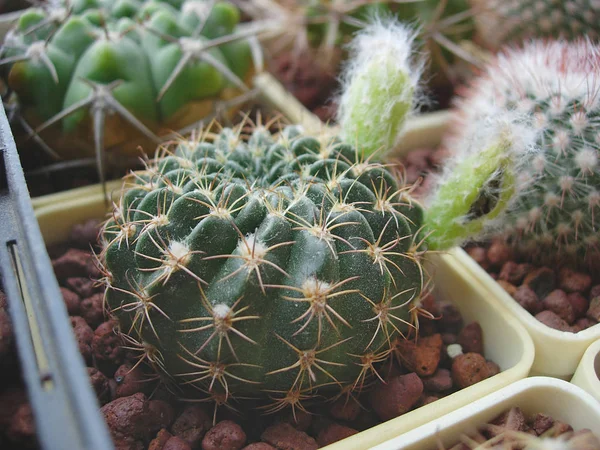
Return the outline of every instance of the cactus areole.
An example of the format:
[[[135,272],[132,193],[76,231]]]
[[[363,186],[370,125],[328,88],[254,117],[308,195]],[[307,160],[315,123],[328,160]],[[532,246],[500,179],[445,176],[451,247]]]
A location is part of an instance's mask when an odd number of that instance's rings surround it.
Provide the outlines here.
[[[270,411],[289,406],[302,408],[302,400],[323,395],[329,397],[363,389],[373,378],[375,364],[389,356],[395,339],[409,329],[412,302],[418,299],[424,283],[418,240],[423,210],[407,197],[385,165],[364,161],[357,149],[334,138],[305,137],[298,127],[287,127],[276,137],[258,126],[244,140],[240,129],[224,129],[215,137],[204,133],[198,141],[183,141],[156,158],[145,171],[133,174],[104,230],[102,259],[107,281],[106,302],[129,340],[166,378],[176,382],[189,395],[211,397],[221,404],[229,399],[268,396]]]

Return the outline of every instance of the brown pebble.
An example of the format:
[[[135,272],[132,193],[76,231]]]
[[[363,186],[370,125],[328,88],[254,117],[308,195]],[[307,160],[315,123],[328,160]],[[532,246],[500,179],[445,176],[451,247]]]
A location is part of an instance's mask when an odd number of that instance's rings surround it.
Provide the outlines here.
[[[108,361],[116,365],[120,364],[123,360],[122,338],[116,334],[115,329],[116,324],[112,321],[108,321],[99,325],[94,332],[92,347],[96,359],[103,361]]]
[[[81,354],[85,360],[90,360],[92,352],[92,344],[94,333],[90,327],[87,323],[82,317],[76,316],[71,316],[70,321],[73,328],[74,334],[78,344],[79,350]]]
[[[490,377],[490,371],[487,365],[487,362],[483,356],[477,353],[464,353],[453,359],[451,372],[454,383],[461,389],[465,388]]]
[[[500,366],[496,363],[488,360],[487,363],[488,369],[490,373],[489,376],[490,377],[494,376],[501,372],[501,370]]]
[[[555,289],[556,283],[556,279],[554,271],[546,267],[541,267],[528,274],[524,279],[523,284],[528,286],[536,293],[537,297],[542,299]]]
[[[105,319],[104,308],[104,293],[96,293],[90,297],[82,300],[80,305],[81,315],[92,327],[96,327],[103,323]]]
[[[600,296],[595,296],[597,297],[592,298],[590,302],[589,307],[586,313],[586,316],[591,319],[597,322],[600,322]]]
[[[62,287],[60,289],[67,311],[69,315],[79,315],[80,309],[80,299],[78,295],[74,292],[66,288]]]
[[[24,389],[19,387],[15,387],[13,388],[9,388],[0,393],[0,430],[8,427],[18,408],[22,405],[28,402],[28,396]]]
[[[332,423],[320,431],[316,439],[317,443],[319,447],[323,447],[339,441],[348,437],[354,435],[358,433],[358,431],[352,428],[335,423]]]
[[[554,312],[549,310],[545,310],[535,315],[536,319],[545,325],[556,330],[568,332],[572,331],[572,329],[567,322],[566,322]]]
[[[202,441],[202,450],[240,450],[244,445],[246,441],[246,435],[240,425],[232,421],[226,420],[218,423],[206,433]]]
[[[542,310],[543,306],[536,293],[527,285],[523,285],[518,288],[513,297],[522,307],[532,314],[536,314]]]
[[[163,428],[157,434],[155,438],[151,441],[149,445],[148,450],[163,450],[166,443],[172,436],[167,430]]]
[[[517,291],[518,287],[514,285],[507,281],[503,280],[499,279],[501,280],[497,280],[497,282],[509,295],[514,296]]]
[[[575,321],[575,315],[571,304],[566,293],[560,289],[556,289],[543,299],[542,303],[544,308],[553,312],[570,325]]]
[[[583,318],[578,319],[573,326],[573,327],[576,332],[584,330],[597,324],[597,322],[587,317],[583,317]]]
[[[589,298],[593,298],[599,296],[600,296],[600,284],[599,284],[592,287],[589,294]]]
[[[443,333],[441,334],[442,340],[444,345],[448,345],[457,343],[457,335],[453,333]]]
[[[187,442],[180,438],[176,436],[172,436],[165,444],[162,450],[192,450],[192,448]]]
[[[588,299],[578,292],[574,292],[567,295],[568,300],[571,305],[575,318],[578,319],[585,316],[587,310],[589,306],[589,302]]]
[[[19,448],[32,448],[37,446],[35,422],[31,405],[28,403],[22,403],[16,410],[12,418],[9,426],[6,432],[7,437],[14,443],[19,444]]]
[[[198,446],[206,433],[212,427],[212,418],[205,412],[203,408],[198,405],[193,405],[185,408],[181,414],[176,419],[171,428],[173,435],[180,437],[193,447]]]
[[[146,381],[147,377],[143,372],[140,366],[138,366],[133,369],[130,364],[124,364],[118,368],[113,377],[117,385],[114,398],[130,396],[137,392],[144,392],[149,388],[154,387]]]
[[[453,384],[452,378],[449,370],[440,368],[432,376],[428,377],[422,378],[424,388],[426,391],[435,392],[437,393],[447,391],[451,389]]]
[[[395,353],[398,359],[407,370],[411,372],[415,372],[420,376],[430,376],[436,371],[439,364],[441,355],[442,341],[440,333],[432,336],[420,337],[417,341],[400,339],[397,343]]]
[[[278,423],[267,428],[261,435],[261,439],[279,450],[311,450],[319,448],[316,441],[305,433],[297,430],[287,423]]]
[[[470,257],[478,263],[483,269],[487,271],[490,267],[490,263],[487,258],[487,252],[485,248],[476,246],[475,247],[471,247],[466,250]]]
[[[6,308],[2,308],[0,311],[0,357],[4,357],[11,352],[13,341],[13,331],[12,322],[9,314]]]
[[[417,402],[423,391],[423,382],[416,373],[409,373],[409,374],[397,376],[388,380],[387,384],[378,383],[375,387],[369,394],[369,401],[373,409],[382,421],[386,421],[403,414],[409,411]]]
[[[481,326],[478,322],[472,322],[464,327],[461,331],[458,336],[457,343],[461,345],[465,354],[470,352],[483,354],[484,347],[483,346],[483,334]]]
[[[585,273],[576,272],[568,268],[562,268],[559,273],[559,287],[568,293],[577,292],[584,294],[590,289],[592,282],[591,276]]]
[[[555,420],[551,417],[542,413],[536,413],[532,420],[532,428],[538,436],[544,433],[551,428]]]
[[[296,411],[290,411],[280,419],[281,422],[287,422],[295,428],[300,431],[307,431],[311,425],[313,419],[313,415],[308,412],[303,411],[299,409],[294,410]]]
[[[417,408],[434,402],[440,399],[440,396],[427,393],[424,392],[420,398],[419,399],[416,405]]]
[[[96,368],[92,367],[87,368],[91,384],[94,390],[99,401],[102,405],[108,402],[111,398],[111,393],[108,378],[100,371]]]
[[[357,401],[350,397],[342,396],[335,401],[332,405],[329,411],[331,416],[335,419],[347,421],[351,421],[357,418],[361,410],[361,406]]]
[[[463,325],[463,321],[462,316],[459,310],[451,303],[441,303],[440,308],[441,317],[437,322],[442,332],[457,333],[462,329]]]
[[[509,246],[505,243],[496,239],[490,246],[487,251],[487,258],[492,267],[500,268],[508,261],[511,256],[511,251]]]
[[[146,396],[142,393],[137,393],[131,396],[119,398],[105,405],[101,409],[101,413],[103,414],[108,427],[115,439],[122,439],[129,442],[138,440],[149,441],[156,431],[163,427],[153,427],[154,423]]]
[[[242,450],[276,450],[275,447],[263,442],[259,442],[257,443],[253,443],[243,448]]]
[[[499,416],[494,419],[489,423],[496,425],[502,428],[502,430],[519,431],[524,431],[526,428],[526,420],[524,415],[521,409],[517,407],[514,407],[509,410],[503,413]],[[497,435],[493,430],[489,430],[493,436]]]
[[[528,264],[519,264],[513,261],[507,261],[502,267],[498,276],[499,280],[504,281],[516,286],[521,284],[526,275],[532,270],[532,266]]]
[[[168,428],[174,420],[175,412],[173,406],[165,401],[159,400],[149,400],[148,403],[149,416],[148,423],[154,431],[163,428]]]
[[[72,277],[66,279],[65,284],[66,287],[77,294],[80,298],[86,298],[91,296],[95,293],[96,289],[94,286],[94,282],[88,277]]]
[[[564,422],[557,420],[555,420],[552,426],[551,431],[548,432],[551,437],[555,437],[560,436],[566,433],[572,432],[573,430],[572,426]]]
[[[92,256],[90,252],[77,249],[70,248],[61,256],[52,262],[53,267],[56,277],[61,285],[68,277],[84,277],[89,276],[88,265],[88,260],[92,259]]]

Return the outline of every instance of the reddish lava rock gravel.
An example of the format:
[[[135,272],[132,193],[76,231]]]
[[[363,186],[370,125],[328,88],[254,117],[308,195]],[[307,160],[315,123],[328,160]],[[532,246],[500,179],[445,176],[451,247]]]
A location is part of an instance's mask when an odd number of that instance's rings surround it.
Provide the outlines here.
[[[443,397],[499,372],[498,366],[483,356],[483,333],[478,323],[464,324],[460,313],[452,304],[436,302],[431,295],[422,299],[422,305],[430,314],[420,318],[420,338],[398,342],[394,355],[379,371],[383,381],[376,380],[371,388],[355,398],[343,396],[332,402],[303,411],[299,410],[264,416],[256,413],[255,404],[242,405],[239,410],[251,412],[242,416],[226,408],[219,408],[214,415],[213,404],[178,401],[137,359],[137,355],[128,350],[115,331],[115,323],[105,316],[102,303],[103,286],[93,282],[100,274],[90,250],[90,243],[96,243],[99,221],[91,221],[73,228],[69,243],[48,249],[80,350],[88,366],[88,373],[113,439],[118,450],[180,450],[195,449],[268,450],[272,449],[289,450],[314,449],[325,446]],[[0,444],[8,443],[1,448],[36,448],[34,423],[25,393],[21,387],[16,363],[2,353],[5,346],[11,346],[10,322],[3,319],[6,307],[0,296],[0,364],[9,363],[16,375],[14,383],[0,388]],[[448,345],[459,346],[453,360],[447,352]]]

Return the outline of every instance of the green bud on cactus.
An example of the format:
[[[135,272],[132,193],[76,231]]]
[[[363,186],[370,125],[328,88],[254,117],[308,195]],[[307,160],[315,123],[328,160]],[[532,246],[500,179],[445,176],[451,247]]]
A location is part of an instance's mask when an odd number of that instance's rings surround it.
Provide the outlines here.
[[[457,107],[458,122],[452,127],[453,132],[445,144],[453,155],[428,202],[427,226],[432,230],[439,230],[437,243],[443,246],[450,240],[502,236],[533,258],[548,263],[579,264],[596,263],[600,254],[599,216],[600,212],[600,132],[597,121],[600,110],[600,48],[589,41],[547,43],[535,41],[518,50],[507,50],[492,63],[464,94]],[[436,246],[436,236],[430,236],[430,244]]]
[[[242,397],[271,397],[270,412],[286,407],[301,408],[304,400],[318,396],[331,397],[363,389],[375,373],[374,365],[390,355],[394,340],[412,324],[410,303],[418,298],[424,283],[417,238],[423,210],[399,189],[392,173],[382,164],[365,162],[355,147],[330,137],[317,138],[304,135],[298,127],[287,127],[276,137],[258,125],[245,137],[240,129],[223,129],[218,135],[202,134],[198,141],[182,141],[159,153],[145,171],[133,174],[103,232],[102,262],[106,273],[106,303],[131,345],[136,345],[165,378],[177,382],[187,396],[207,396],[221,402]]]
[[[381,19],[360,31],[352,42],[350,58],[345,67],[342,76],[343,93],[339,99],[338,118],[341,128],[341,136],[345,141],[353,143],[366,155],[389,150],[393,147],[416,103],[419,98],[419,79],[422,71],[423,63],[415,57],[412,47],[415,34],[410,28],[396,21],[388,19]]]

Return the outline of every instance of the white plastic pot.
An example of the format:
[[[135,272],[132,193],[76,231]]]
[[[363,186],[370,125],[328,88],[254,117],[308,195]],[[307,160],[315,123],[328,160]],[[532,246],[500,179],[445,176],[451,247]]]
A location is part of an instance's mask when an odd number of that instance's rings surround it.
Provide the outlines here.
[[[600,404],[589,394],[578,387],[565,381],[546,377],[533,377],[516,382],[471,404],[410,431],[373,448],[372,450],[434,450],[451,447],[460,441],[460,437],[470,433],[512,407],[520,407],[526,416],[538,413],[544,413],[556,419],[570,424],[575,430],[589,428],[600,437]]]
[[[574,384],[582,388],[588,392],[600,402],[600,340],[598,340],[589,347],[584,354],[571,381]]]
[[[491,296],[501,302],[505,308],[523,324],[533,340],[535,347],[535,358],[532,368],[531,375],[542,375],[551,376],[567,380],[571,378],[575,371],[579,362],[587,348],[595,341],[600,339],[600,323],[585,330],[575,333],[564,332],[548,327],[540,322],[517,302],[478,264],[461,249],[457,254],[458,260],[462,267],[483,283]]]

